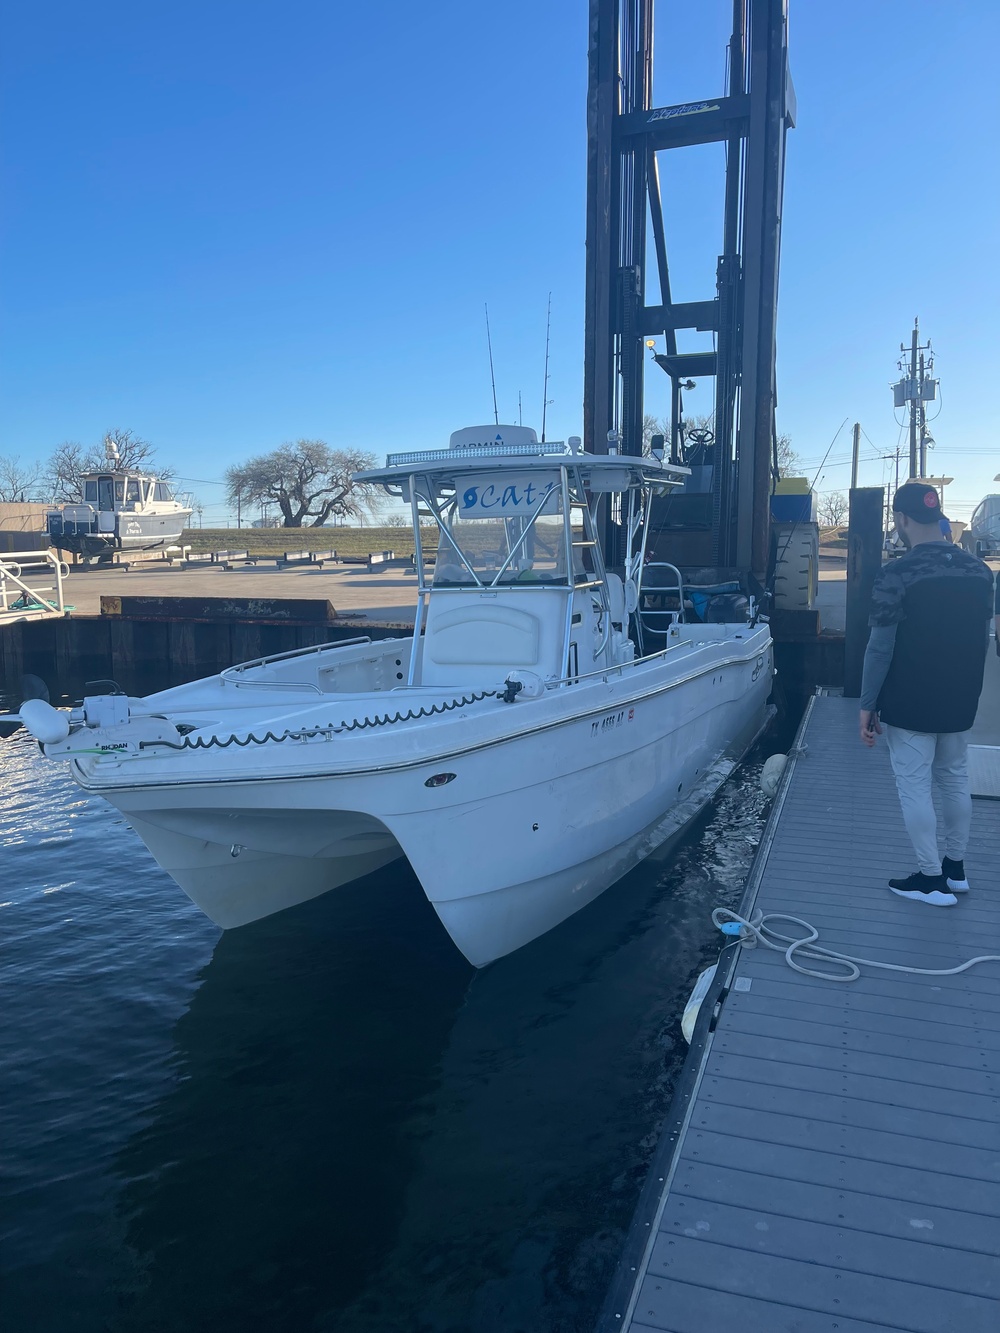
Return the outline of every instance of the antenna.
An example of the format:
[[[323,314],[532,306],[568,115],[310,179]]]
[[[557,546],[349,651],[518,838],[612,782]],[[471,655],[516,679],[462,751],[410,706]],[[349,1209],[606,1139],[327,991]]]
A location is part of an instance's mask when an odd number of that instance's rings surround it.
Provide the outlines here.
[[[499,420],[496,395],[495,379],[488,313],[488,304],[484,303],[490,367],[494,408],[495,424],[499,425]]]
[[[549,401],[547,397],[547,388],[549,376],[549,354],[550,332],[551,302],[551,290],[548,295],[544,372],[541,442],[545,443],[546,433],[546,412]]]
[[[518,397],[518,422],[519,426],[523,426],[522,401],[522,396],[521,391],[519,388]]]

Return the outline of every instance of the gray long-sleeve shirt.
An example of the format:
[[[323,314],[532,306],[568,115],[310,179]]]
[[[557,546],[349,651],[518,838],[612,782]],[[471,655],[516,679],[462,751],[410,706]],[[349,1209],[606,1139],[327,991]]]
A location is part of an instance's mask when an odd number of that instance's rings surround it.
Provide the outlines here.
[[[859,706],[862,710],[875,711],[879,695],[889,670],[893,655],[897,628],[896,624],[872,627],[864,659],[860,701]]]

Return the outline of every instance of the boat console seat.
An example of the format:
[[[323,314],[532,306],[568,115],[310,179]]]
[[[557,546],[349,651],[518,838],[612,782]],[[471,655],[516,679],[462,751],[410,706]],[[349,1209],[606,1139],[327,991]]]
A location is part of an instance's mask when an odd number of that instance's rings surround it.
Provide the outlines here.
[[[444,595],[431,595],[422,645],[420,683],[424,685],[469,685],[479,688],[495,688],[514,667],[530,668],[543,677],[560,677],[560,645],[565,617],[565,600],[556,593],[539,590],[528,593],[513,591],[506,593]]]

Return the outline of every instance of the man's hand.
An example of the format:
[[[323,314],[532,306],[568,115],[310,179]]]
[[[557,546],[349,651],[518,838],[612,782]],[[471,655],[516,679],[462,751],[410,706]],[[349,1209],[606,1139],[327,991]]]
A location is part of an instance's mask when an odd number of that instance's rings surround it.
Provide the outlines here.
[[[882,735],[882,729],[876,711],[860,710],[860,737],[863,744],[870,748],[874,747],[877,735]]]

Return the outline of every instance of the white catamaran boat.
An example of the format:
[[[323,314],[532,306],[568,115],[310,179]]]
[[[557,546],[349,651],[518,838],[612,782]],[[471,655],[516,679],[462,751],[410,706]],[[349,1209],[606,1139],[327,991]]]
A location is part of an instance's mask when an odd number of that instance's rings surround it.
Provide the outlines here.
[[[117,450],[110,438],[105,444],[107,469],[85,474],[80,478],[82,502],[59,505],[46,513],[46,526],[51,544],[57,548],[100,563],[111,562],[115,552],[156,549],[177,542],[194,512],[190,504],[173,496],[168,483],[144,472],[121,468]]]
[[[771,636],[749,600],[718,588],[687,589],[674,567],[658,565],[659,609],[643,613],[646,519],[652,494],[683,484],[688,469],[644,458],[586,455],[578,442],[541,444],[527,427],[459,430],[446,450],[390,455],[385,468],[360,475],[409,503],[420,595],[413,637],[326,645],[234,666],[211,678],[138,699],[105,694],[66,714],[38,701],[23,705],[22,718],[50,757],[68,757],[77,782],[119,808],[163,868],[222,927],[236,927],[312,898],[405,855],[454,942],[474,966],[486,965],[549,930],[596,897],[686,823],[714,792],[765,724],[772,676]],[[605,569],[596,529],[606,505],[617,526],[625,562],[620,574]],[[421,522],[438,528],[436,558],[423,550]]]

